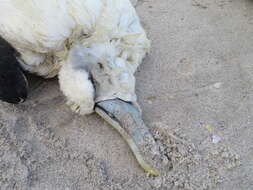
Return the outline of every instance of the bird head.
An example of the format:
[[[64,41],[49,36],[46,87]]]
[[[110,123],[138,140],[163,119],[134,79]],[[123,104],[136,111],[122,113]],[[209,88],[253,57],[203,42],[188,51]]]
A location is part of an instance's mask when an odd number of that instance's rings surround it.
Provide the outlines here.
[[[136,101],[135,88],[134,67],[124,59],[124,55],[120,56],[119,49],[115,48],[114,44],[106,43],[94,43],[86,47],[80,45],[74,46],[69,55],[69,61],[74,69],[84,69],[89,72],[92,77],[95,90],[95,104],[94,108],[96,113],[98,114],[123,136],[130,147],[138,162],[145,171],[153,175],[159,175],[159,171],[152,166],[156,166],[154,160],[160,159],[159,150],[149,130],[142,120],[141,112]]]

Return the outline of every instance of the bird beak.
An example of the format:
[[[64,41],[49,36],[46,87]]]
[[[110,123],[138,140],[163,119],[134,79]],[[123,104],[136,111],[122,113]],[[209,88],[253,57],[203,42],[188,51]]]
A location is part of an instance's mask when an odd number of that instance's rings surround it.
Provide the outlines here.
[[[128,144],[141,167],[148,173],[156,176],[160,174],[159,170],[154,169],[155,161],[159,156],[159,151],[154,139],[146,126],[143,121],[140,112],[135,106],[130,103],[123,101],[119,99],[112,99],[114,100],[109,100],[98,102],[95,107],[95,112],[108,122],[112,127],[118,131]]]

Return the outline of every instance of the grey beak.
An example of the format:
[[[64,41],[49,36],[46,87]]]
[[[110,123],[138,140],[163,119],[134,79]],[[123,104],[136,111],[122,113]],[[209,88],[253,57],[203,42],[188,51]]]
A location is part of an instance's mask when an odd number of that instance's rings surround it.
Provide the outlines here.
[[[160,174],[159,170],[154,169],[152,165],[155,165],[154,162],[159,155],[158,148],[151,134],[142,119],[141,114],[137,108],[130,103],[123,101],[119,99],[112,100],[108,100],[97,103],[95,107],[95,112],[97,113],[111,125],[115,129],[119,132],[126,141],[131,149],[138,162],[143,169],[148,173],[156,176]]]

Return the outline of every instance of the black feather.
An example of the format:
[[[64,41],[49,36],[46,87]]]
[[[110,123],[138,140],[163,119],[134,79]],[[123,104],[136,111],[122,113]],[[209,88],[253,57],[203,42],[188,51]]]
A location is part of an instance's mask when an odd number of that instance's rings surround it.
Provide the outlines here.
[[[11,103],[19,103],[27,98],[28,86],[26,78],[21,68],[17,59],[17,57],[19,54],[8,42],[1,37],[0,38],[0,100],[5,101]]]

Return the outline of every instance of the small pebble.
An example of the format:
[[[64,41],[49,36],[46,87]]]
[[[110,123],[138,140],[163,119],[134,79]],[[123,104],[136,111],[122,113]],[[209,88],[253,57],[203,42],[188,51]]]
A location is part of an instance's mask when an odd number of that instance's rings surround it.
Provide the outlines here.
[[[212,137],[212,143],[216,144],[220,142],[221,140],[222,139],[218,136],[214,135]]]
[[[166,166],[167,164],[168,166],[169,162],[168,158],[164,157],[163,156],[162,163],[162,164]]]
[[[157,188],[157,189],[161,187],[162,183],[162,178],[160,177],[156,177],[153,181],[152,185],[156,188]]]
[[[206,128],[209,132],[213,131],[213,127],[211,125],[207,124],[203,126],[205,127],[203,128]]]
[[[229,158],[229,154],[226,152],[224,152],[220,155],[224,158]]]
[[[214,87],[215,88],[219,89],[222,85],[222,83],[220,82],[218,82],[213,85]]]
[[[148,100],[148,104],[152,104],[154,103],[150,100]]]

